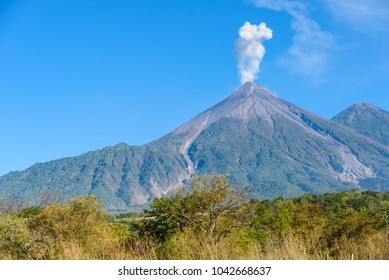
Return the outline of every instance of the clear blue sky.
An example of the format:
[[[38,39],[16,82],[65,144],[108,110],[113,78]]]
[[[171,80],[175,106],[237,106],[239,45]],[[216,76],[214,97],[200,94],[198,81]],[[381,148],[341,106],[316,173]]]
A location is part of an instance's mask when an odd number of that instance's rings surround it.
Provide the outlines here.
[[[145,144],[165,134],[225,97],[240,85],[234,50],[239,28],[247,21],[253,24],[264,22],[273,30],[273,39],[264,42],[266,50],[257,82],[275,92],[278,96],[328,119],[355,102],[367,101],[389,111],[389,0],[313,0],[309,1],[263,0],[248,1],[240,0],[198,0],[194,1],[170,0],[65,0],[0,0],[0,175],[15,170],[22,170],[35,163],[75,155],[123,142],[132,145]]]

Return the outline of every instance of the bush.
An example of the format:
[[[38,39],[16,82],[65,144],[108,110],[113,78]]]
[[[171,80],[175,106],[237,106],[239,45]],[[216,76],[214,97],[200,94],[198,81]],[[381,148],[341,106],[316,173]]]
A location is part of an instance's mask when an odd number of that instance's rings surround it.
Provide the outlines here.
[[[231,186],[228,181],[228,177],[223,175],[207,175],[199,178],[195,178],[190,182],[188,190],[181,189],[170,197],[165,196],[155,199],[150,207],[152,211],[146,211],[147,217],[140,222],[143,231],[143,235],[149,236],[153,236],[160,241],[165,241],[178,232],[182,232],[186,229],[190,228],[197,232],[201,233],[208,242],[213,244],[218,242],[233,232],[238,230],[247,224],[250,216],[249,206],[247,200],[248,188],[244,187],[241,191]]]

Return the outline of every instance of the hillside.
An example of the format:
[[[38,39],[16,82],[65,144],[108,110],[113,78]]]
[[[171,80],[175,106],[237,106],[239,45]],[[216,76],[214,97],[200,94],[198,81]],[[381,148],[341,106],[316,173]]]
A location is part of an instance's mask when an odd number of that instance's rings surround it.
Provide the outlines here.
[[[154,197],[171,190],[172,186],[176,186],[187,176],[186,167],[186,162],[180,154],[152,144],[138,147],[130,146],[122,143],[112,147],[107,147],[103,149],[86,153],[80,156],[51,161],[49,162],[36,164],[26,170],[18,172],[12,172],[0,178],[0,197],[10,196],[26,200],[32,204],[39,203],[40,195],[47,192],[60,195],[64,200],[80,195],[92,194],[103,200],[107,209],[112,211],[117,210],[124,210],[133,205],[143,204]]]

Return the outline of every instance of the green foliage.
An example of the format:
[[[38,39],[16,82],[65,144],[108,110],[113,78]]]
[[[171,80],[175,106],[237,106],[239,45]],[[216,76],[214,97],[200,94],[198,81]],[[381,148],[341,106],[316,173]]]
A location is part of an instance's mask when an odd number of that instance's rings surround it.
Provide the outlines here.
[[[109,258],[113,254],[115,249],[117,249],[128,241],[129,235],[128,229],[114,222],[110,222],[107,215],[102,210],[102,203],[92,196],[78,197],[70,200],[68,204],[63,205],[55,204],[40,208],[36,207],[26,208],[15,214],[1,217],[0,224],[0,258],[21,259],[55,259],[78,258],[92,258],[96,259]]]
[[[326,194],[321,196],[308,195],[295,199],[278,199],[271,201],[255,202],[255,206],[257,210],[256,221],[253,223],[254,229],[258,230],[262,229],[269,234],[266,236],[277,236],[281,241],[291,237],[296,240],[304,241],[305,248],[309,254],[316,258],[321,258],[324,251],[328,256],[338,259],[350,244],[358,244],[358,246],[363,246],[363,242],[378,232],[387,235],[384,231],[388,229],[388,210],[389,194],[369,191],[368,192],[348,191],[347,192]],[[367,253],[362,257],[367,258]],[[389,245],[385,242],[385,246]]]
[[[208,242],[213,243],[218,242],[234,231],[244,226],[249,217],[249,209],[246,205],[247,201],[248,188],[244,187],[241,191],[231,186],[227,176],[219,175],[207,175],[199,178],[195,178],[191,181],[187,190],[181,189],[170,197],[165,196],[155,199],[150,207],[151,211],[146,211],[147,217],[141,222],[144,229],[143,234],[155,236],[159,240],[165,241],[174,234],[185,229],[190,228],[204,236]]]
[[[4,257],[8,259],[22,259],[26,253],[28,249],[28,238],[29,236],[27,227],[23,220],[10,217],[4,216],[0,218],[0,259]]]
[[[356,259],[389,259],[389,194],[369,191],[365,192],[351,191],[340,193],[332,193],[321,195],[307,195],[294,199],[285,199],[279,198],[274,200],[256,201],[242,204],[239,208],[245,209],[245,213],[256,213],[247,216],[246,223],[232,231],[226,236],[216,242],[209,242],[205,225],[210,221],[206,211],[201,212],[197,209],[206,209],[207,207],[200,208],[188,198],[192,195],[204,205],[208,205],[193,192],[182,192],[176,197],[169,198],[165,197],[156,201],[149,217],[141,222],[143,226],[147,228],[145,237],[159,236],[156,254],[158,258],[167,259],[180,259],[229,258],[238,259],[242,258],[299,259],[348,259],[352,257]],[[231,225],[231,219],[223,225]],[[198,217],[192,213],[201,213]],[[206,197],[213,197],[208,192]]]

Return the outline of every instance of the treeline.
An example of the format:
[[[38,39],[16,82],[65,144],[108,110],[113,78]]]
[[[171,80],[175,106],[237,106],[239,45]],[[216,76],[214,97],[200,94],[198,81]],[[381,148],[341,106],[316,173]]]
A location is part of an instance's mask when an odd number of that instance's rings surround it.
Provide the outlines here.
[[[67,204],[54,204],[36,207],[0,207],[0,259],[389,259],[389,194],[370,191],[365,192],[353,191],[320,195],[309,194],[299,198],[258,201],[249,200],[250,189],[231,186],[226,176],[208,175],[193,180],[188,188],[180,190],[172,196],[155,199],[148,210],[142,212],[111,215],[104,212],[102,203],[92,196],[71,199]]]

